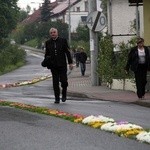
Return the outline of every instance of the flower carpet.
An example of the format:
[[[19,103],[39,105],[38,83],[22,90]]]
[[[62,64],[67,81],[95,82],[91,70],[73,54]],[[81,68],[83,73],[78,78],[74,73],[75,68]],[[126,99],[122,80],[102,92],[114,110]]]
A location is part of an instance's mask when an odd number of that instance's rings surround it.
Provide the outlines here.
[[[42,107],[36,107],[36,106],[19,103],[13,102],[9,102],[1,100],[0,101],[0,105],[3,106],[8,106],[17,108],[21,109],[26,110],[37,113],[48,115],[61,118],[67,120],[71,121],[75,123],[80,123],[94,128],[97,129],[103,130],[111,133],[114,134],[118,135],[122,137],[131,138],[139,141],[142,142],[150,144],[150,130],[147,129],[147,130],[138,125],[125,121],[116,122],[113,118],[102,116],[103,115],[96,116],[90,115],[92,116],[85,117],[81,115],[77,114],[71,114],[67,112],[56,110],[54,110]]]
[[[11,102],[0,100],[0,105],[3,106],[8,106],[17,108],[30,111],[33,112],[43,114],[52,116],[57,117],[71,121],[75,123],[80,123],[89,126],[93,128],[98,129],[112,133],[118,135],[122,137],[131,138],[139,141],[142,142],[150,144],[150,129],[145,129],[142,127],[133,123],[125,121],[120,121],[118,122],[113,119],[114,118],[106,117],[101,115],[95,116],[91,115],[87,117],[77,114],[71,114],[67,112],[56,110],[54,110],[42,107],[36,107],[36,106],[19,103]],[[27,85],[36,83],[52,77],[52,76],[53,75],[49,74],[35,79],[11,84],[6,84],[0,85],[0,89],[10,87],[14,87]]]
[[[15,87],[27,85],[34,84],[41,81],[45,80],[52,77],[52,75],[50,74],[42,76],[41,77],[35,78],[31,80],[28,80],[20,82],[12,83],[8,83],[0,85],[0,89],[11,87]]]

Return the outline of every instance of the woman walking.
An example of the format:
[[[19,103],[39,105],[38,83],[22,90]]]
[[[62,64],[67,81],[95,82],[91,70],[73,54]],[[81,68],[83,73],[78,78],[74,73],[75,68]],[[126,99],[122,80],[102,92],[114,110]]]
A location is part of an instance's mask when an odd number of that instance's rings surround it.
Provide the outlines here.
[[[149,49],[145,46],[144,45],[144,39],[142,38],[138,38],[137,41],[137,46],[133,47],[130,51],[130,53],[129,53],[127,62],[125,70],[126,70],[126,74],[130,73],[129,72],[129,67],[133,71],[135,75],[135,79],[137,91],[137,95],[139,100],[145,99],[144,98],[145,92],[145,88],[147,81],[147,71],[149,70],[150,66],[150,56]]]

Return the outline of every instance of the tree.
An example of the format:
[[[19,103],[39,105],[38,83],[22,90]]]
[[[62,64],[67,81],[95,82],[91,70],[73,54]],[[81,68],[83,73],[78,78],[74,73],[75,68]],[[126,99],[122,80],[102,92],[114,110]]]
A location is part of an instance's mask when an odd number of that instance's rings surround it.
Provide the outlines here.
[[[19,15],[19,7],[17,5],[17,0],[10,0],[4,1],[6,0],[0,0],[0,41],[3,38],[7,37],[10,32],[14,29],[15,29],[18,21]]]
[[[50,10],[52,9],[49,5],[50,1],[49,3],[49,0],[44,0],[44,2],[41,8],[42,9],[41,12],[41,21],[43,22],[47,22],[50,18]]]
[[[76,30],[77,34],[75,38],[77,38],[73,40],[80,40],[89,41],[89,29],[85,26],[83,26],[79,25]]]
[[[19,22],[21,22],[25,19],[27,18],[28,13],[24,10],[20,10]]]
[[[58,20],[54,22],[51,22],[50,20],[47,22],[39,23],[36,28],[36,36],[38,40],[39,44],[41,43],[43,39],[45,39],[49,38],[50,34],[49,36],[49,32],[50,28],[54,27],[58,29],[59,36],[61,37],[68,38],[68,24],[64,23],[60,20]]]
[[[31,12],[31,8],[28,4],[26,7],[27,14],[29,14]]]

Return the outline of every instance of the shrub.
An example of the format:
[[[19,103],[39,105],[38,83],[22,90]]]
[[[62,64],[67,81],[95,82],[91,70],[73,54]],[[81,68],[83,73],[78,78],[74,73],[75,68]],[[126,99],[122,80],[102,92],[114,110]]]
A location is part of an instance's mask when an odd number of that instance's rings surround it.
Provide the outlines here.
[[[114,52],[113,50],[115,46],[112,41],[112,38],[108,35],[102,38],[101,39],[99,45],[100,43],[100,49],[98,57],[98,68],[97,72],[99,77],[100,77],[102,83],[107,83],[111,84],[112,83],[112,79],[120,79],[133,78],[133,73],[131,73],[128,77],[125,73],[125,67],[129,51],[132,46],[135,46],[135,41],[136,40],[132,39],[126,44],[123,42],[118,45],[117,48],[120,51]]]
[[[8,71],[9,66],[17,66],[18,63],[23,64],[25,61],[26,52],[22,49],[20,48],[16,45],[14,45],[8,44],[9,43],[6,39],[2,44],[4,46],[0,46],[4,48],[0,49],[0,72],[2,73],[6,71],[6,70]],[[6,46],[6,42],[7,44]]]

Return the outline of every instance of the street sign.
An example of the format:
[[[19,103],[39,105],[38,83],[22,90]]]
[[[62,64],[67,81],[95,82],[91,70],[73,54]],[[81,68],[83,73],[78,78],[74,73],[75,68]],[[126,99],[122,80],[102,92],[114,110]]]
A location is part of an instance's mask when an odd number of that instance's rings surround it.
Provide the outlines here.
[[[90,13],[87,18],[86,23],[89,29],[90,29],[95,32],[96,32],[100,31],[104,29],[107,23],[107,20],[105,16],[102,12],[96,11],[94,11]]]

